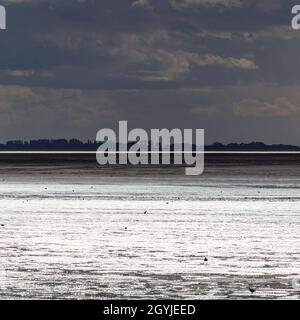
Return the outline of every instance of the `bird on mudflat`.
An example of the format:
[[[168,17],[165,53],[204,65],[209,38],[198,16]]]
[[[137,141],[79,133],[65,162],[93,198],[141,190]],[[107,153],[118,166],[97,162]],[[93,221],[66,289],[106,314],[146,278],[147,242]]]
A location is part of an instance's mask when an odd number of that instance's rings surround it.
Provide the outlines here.
[[[251,293],[253,294],[256,290],[253,288],[249,286],[248,288]]]

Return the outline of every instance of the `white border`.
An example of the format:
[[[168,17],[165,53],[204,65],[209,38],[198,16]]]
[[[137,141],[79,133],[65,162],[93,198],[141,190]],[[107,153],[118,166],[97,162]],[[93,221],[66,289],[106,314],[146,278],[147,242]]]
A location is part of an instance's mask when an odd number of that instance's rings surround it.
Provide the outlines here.
[[[206,151],[202,152],[196,151],[187,151],[183,152],[179,151],[170,151],[172,152],[166,151],[159,152],[155,151],[144,152],[140,152],[132,151],[134,152],[126,151],[111,151],[107,152],[102,152],[101,153],[110,154],[128,154],[132,153],[134,154],[138,153],[143,154],[143,153],[148,154],[153,154],[158,153],[162,154],[166,153],[175,154],[196,153],[203,154],[201,153],[208,154],[300,154],[300,151]],[[0,151],[0,154],[55,154],[96,154],[101,152],[97,151]]]

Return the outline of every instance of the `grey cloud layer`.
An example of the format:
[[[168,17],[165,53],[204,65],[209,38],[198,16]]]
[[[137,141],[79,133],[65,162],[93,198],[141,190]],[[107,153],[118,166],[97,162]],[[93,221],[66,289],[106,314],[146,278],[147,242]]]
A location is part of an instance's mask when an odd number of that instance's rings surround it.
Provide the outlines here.
[[[300,116],[296,92],[300,81],[300,33],[290,30],[291,8],[295,1],[283,0],[164,0],[77,0],[6,0],[8,16],[8,31],[0,33],[1,48],[0,65],[1,102],[0,107],[0,129],[3,139],[20,136],[27,137],[61,135],[93,138],[96,130],[103,125],[114,126],[118,119],[126,118],[137,126],[154,127],[159,126],[206,127],[209,140],[235,140],[234,135],[246,140],[253,139],[253,126],[257,126],[257,139],[273,142],[297,142],[293,121]],[[278,126],[278,119],[284,119],[281,123],[283,135],[270,134],[263,120]],[[32,119],[40,119],[38,126]]]

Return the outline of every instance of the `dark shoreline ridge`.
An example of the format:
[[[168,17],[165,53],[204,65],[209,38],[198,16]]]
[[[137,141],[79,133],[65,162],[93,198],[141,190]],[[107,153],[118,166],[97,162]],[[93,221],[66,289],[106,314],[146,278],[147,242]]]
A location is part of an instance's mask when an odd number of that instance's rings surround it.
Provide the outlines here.
[[[83,142],[77,139],[40,139],[38,140],[33,140],[27,141],[17,140],[9,141],[4,144],[0,144],[0,151],[96,151],[98,147],[102,144],[101,142],[91,141]],[[206,151],[300,151],[300,147],[298,146],[281,144],[275,144],[269,145],[261,142],[241,143],[234,143],[224,144],[216,142],[210,145],[206,145],[205,148]],[[135,143],[133,142],[128,144],[128,148]],[[171,144],[171,151],[174,150]],[[148,143],[151,145],[151,142]]]

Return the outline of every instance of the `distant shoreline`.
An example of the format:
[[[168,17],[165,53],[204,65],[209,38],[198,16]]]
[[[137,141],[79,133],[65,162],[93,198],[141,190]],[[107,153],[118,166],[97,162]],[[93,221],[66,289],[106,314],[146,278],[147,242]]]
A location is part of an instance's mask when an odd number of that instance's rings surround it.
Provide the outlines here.
[[[74,139],[66,140],[68,139],[59,139],[53,140],[41,139],[39,140],[24,141],[20,140],[9,141],[4,144],[0,144],[0,152],[5,153],[5,152],[18,153],[16,152],[33,153],[95,153],[98,148],[102,143],[94,141],[81,142],[80,140]],[[225,152],[238,153],[248,153],[250,152],[255,153],[268,152],[275,153],[293,152],[295,153],[300,152],[300,147],[298,146],[282,144],[274,144],[270,145],[262,142],[240,143],[234,143],[224,144],[216,142],[205,146],[205,153],[221,153]],[[134,143],[128,143],[128,150]],[[171,154],[174,149],[173,145],[170,146]],[[147,142],[150,147],[152,142]],[[193,150],[196,150],[195,146],[193,146]]]

